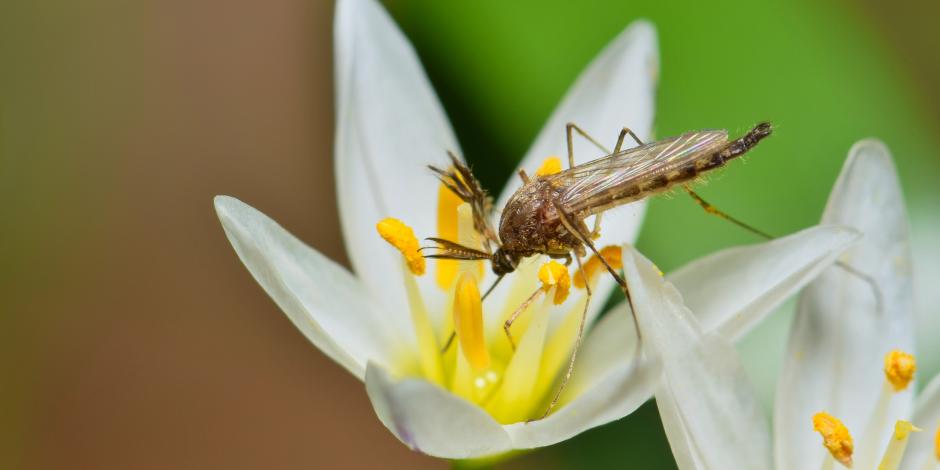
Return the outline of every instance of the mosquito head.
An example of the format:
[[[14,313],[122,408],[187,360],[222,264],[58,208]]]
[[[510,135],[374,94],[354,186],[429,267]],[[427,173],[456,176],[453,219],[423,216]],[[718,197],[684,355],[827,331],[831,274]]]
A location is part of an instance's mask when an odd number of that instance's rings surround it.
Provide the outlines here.
[[[492,271],[499,276],[515,271],[519,258],[513,256],[508,253],[501,247],[495,251],[491,258]]]

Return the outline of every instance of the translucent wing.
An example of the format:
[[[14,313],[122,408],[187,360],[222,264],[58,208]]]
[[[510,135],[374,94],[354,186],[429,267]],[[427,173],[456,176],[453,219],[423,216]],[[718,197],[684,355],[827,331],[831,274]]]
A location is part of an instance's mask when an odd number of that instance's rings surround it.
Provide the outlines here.
[[[727,130],[706,130],[692,132],[650,143],[601,158],[549,176],[544,177],[560,190],[556,197],[558,202],[572,212],[584,215],[594,214],[628,201],[638,183],[664,175],[699,157],[713,153],[728,143]]]

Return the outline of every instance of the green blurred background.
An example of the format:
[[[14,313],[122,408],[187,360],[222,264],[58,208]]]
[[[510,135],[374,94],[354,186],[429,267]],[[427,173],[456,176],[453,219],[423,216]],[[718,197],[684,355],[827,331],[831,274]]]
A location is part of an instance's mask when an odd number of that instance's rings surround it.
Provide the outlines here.
[[[361,384],[308,345],[253,282],[227,244],[211,207],[213,194],[231,194],[249,202],[334,259],[346,262],[337,225],[332,172],[332,3],[312,0],[249,1],[169,0],[7,1],[0,4],[0,317],[0,468],[441,468],[445,463],[408,452],[376,421]],[[893,150],[909,205],[915,254],[920,372],[925,378],[940,370],[940,288],[940,133],[940,35],[933,23],[940,13],[937,2],[815,1],[722,2],[594,1],[455,2],[390,0],[385,4],[413,42],[451,118],[465,153],[489,188],[500,187],[572,80],[605,44],[635,18],[652,19],[659,31],[662,69],[655,129],[660,137],[707,126],[742,131],[759,120],[774,120],[777,135],[744,163],[734,165],[701,189],[702,196],[754,225],[781,235],[815,223],[848,149],[859,138],[878,135]],[[648,404],[632,416],[506,463],[511,468],[674,468],[654,406]],[[718,248],[755,241],[750,235],[706,214],[684,197],[653,200],[638,246],[665,271]],[[749,372],[769,404],[791,314],[784,308],[739,345]]]

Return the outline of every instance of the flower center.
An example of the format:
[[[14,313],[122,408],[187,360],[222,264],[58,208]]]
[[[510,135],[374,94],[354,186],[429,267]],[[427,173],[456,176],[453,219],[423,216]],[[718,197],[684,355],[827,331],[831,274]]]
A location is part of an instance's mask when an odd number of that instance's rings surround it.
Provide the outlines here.
[[[520,263],[507,285],[485,305],[480,296],[482,280],[486,273],[484,262],[435,259],[433,283],[447,295],[438,312],[428,310],[416,279],[428,270],[419,252],[419,244],[412,229],[397,219],[389,218],[379,222],[376,227],[380,235],[402,255],[402,270],[417,346],[413,354],[406,354],[396,370],[398,374],[420,376],[482,407],[501,423],[514,423],[542,415],[575,344],[586,299],[583,292],[571,296],[572,283],[583,289],[586,282],[593,285],[604,265],[596,256],[589,259],[579,277],[572,279],[567,267],[553,260],[540,265],[529,259]],[[471,248],[482,249],[483,243],[474,226],[472,209],[442,184],[438,195],[437,236]],[[614,267],[621,266],[619,246],[602,249],[603,258]],[[556,157],[546,160],[537,174],[544,175],[560,171],[561,161]],[[562,405],[579,392],[573,389],[562,397]],[[502,325],[511,318],[511,329]]]

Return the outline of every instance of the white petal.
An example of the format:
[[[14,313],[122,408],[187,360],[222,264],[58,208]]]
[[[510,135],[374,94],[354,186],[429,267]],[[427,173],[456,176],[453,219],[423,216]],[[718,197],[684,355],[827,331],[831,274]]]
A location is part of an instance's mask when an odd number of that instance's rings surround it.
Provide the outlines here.
[[[621,418],[631,413],[650,398],[659,376],[658,364],[643,361],[634,367],[636,333],[627,306],[623,305],[602,318],[592,330],[579,354],[572,378],[562,397],[563,406],[545,419],[529,423],[517,423],[506,427],[515,448],[532,448],[550,445],[570,438],[592,428]]]
[[[775,412],[776,461],[778,468],[817,468],[825,452],[809,424],[814,413],[824,410],[842,419],[849,429],[861,434],[865,428],[884,381],[882,369],[884,354],[893,348],[913,352],[912,305],[910,254],[904,205],[893,163],[887,149],[879,141],[865,140],[854,145],[830,197],[822,222],[852,227],[863,234],[863,238],[839,259],[875,279],[884,300],[884,311],[878,313],[874,294],[869,285],[838,267],[829,268],[803,292],[800,298],[776,395]],[[888,419],[908,417],[912,404],[910,390],[892,398]],[[873,445],[886,442],[891,432],[889,425]],[[857,442],[858,449],[869,444]]]
[[[567,167],[566,123],[574,122],[610,149],[614,146],[619,133],[623,127],[630,127],[641,139],[648,140],[652,135],[655,95],[659,72],[658,46],[655,27],[647,21],[637,21],[628,27],[604,49],[580,75],[542,129],[519,166],[531,175],[548,156],[559,156]],[[645,202],[639,202],[604,213],[600,240],[595,241],[598,247],[635,242],[645,210]],[[583,163],[601,156],[603,152],[576,134],[574,140],[575,164]],[[495,207],[502,208],[520,184],[519,178],[511,178],[502,192]],[[597,299],[606,299],[614,284],[610,276],[603,276],[596,289]],[[600,310],[605,302],[592,302],[592,314]],[[627,145],[636,145],[628,136]]]
[[[768,428],[756,395],[749,384],[732,345],[725,339],[715,333],[704,333],[692,313],[683,303],[678,290],[660,277],[658,269],[636,252],[627,248],[624,253],[624,273],[630,286],[646,354],[658,356],[662,365],[662,379],[655,394],[665,430],[680,469],[770,469],[771,452]]]
[[[733,340],[739,338],[752,328],[784,301],[814,278],[853,242],[860,236],[853,230],[835,226],[816,226],[786,237],[759,244],[726,249],[696,260],[666,276],[682,293],[685,303],[694,312],[704,331],[714,331]]]
[[[437,181],[426,168],[428,164],[446,165],[446,150],[459,151],[458,145],[442,108],[411,46],[385,11],[373,0],[342,0],[337,7],[335,26],[335,46],[337,99],[336,106],[337,120],[335,148],[337,186],[340,214],[345,242],[354,270],[366,286],[393,314],[407,316],[407,304],[404,292],[399,283],[388,281],[389,274],[398,271],[398,255],[377,236],[374,224],[384,217],[397,217],[412,227],[419,238],[436,235]],[[436,305],[444,298],[433,285],[433,273],[418,279],[431,312],[441,311]]]
[[[217,196],[214,201],[216,211],[228,238],[240,258],[255,279],[301,332],[316,346],[359,378],[363,378],[367,362],[371,360],[383,363],[396,351],[396,326],[389,323],[387,314],[370,299],[357,279],[343,268],[304,244],[262,213],[234,198],[226,196]]]
[[[381,366],[370,363],[366,371],[366,389],[378,417],[395,436],[412,449],[436,457],[455,459],[475,458],[503,452],[510,450],[510,440],[503,428],[481,408],[447,391],[421,379],[404,379],[396,382]]]
[[[930,382],[920,395],[918,396],[912,421],[916,426],[922,428],[924,432],[915,433],[911,438],[904,460],[903,468],[921,469],[927,459],[937,460],[936,437],[940,423],[940,375],[936,375]]]

